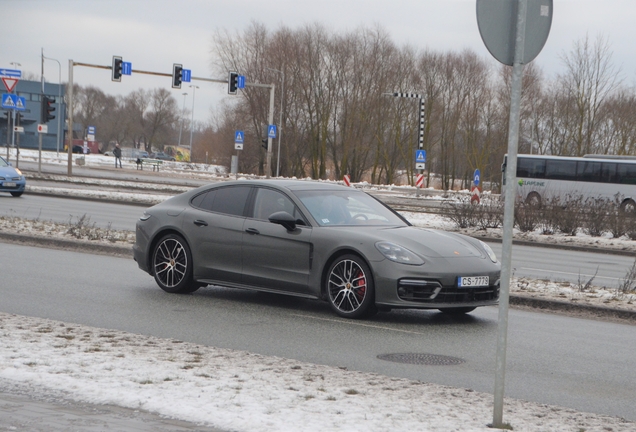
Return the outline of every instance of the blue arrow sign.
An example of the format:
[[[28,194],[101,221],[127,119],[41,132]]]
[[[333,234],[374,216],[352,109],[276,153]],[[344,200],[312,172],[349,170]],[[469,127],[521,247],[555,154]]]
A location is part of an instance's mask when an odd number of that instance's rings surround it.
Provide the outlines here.
[[[475,186],[478,186],[480,182],[480,170],[478,169],[476,169],[474,173],[474,178],[473,182]]]
[[[245,87],[245,76],[239,75],[237,78],[237,88],[242,89]]]
[[[416,150],[415,153],[415,159],[416,163],[425,163],[426,161],[426,151],[424,150]]]
[[[272,139],[277,137],[277,129],[276,125],[269,125],[268,130],[268,138],[272,138]]]
[[[241,144],[244,143],[244,132],[240,130],[236,130],[238,131],[235,131],[235,143]]]
[[[132,63],[130,62],[122,62],[122,72],[120,72],[124,75],[131,75],[132,73]]]
[[[191,70],[186,69],[182,69],[182,82],[191,82]]]
[[[7,69],[0,69],[0,75],[7,77],[20,78],[22,74],[21,70]]]

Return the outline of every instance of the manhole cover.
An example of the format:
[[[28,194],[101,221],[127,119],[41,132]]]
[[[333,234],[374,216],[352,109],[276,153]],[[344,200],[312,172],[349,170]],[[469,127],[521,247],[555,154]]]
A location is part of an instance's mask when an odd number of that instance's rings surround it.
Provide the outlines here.
[[[391,354],[384,354],[376,356],[378,359],[400,363],[424,365],[455,365],[464,363],[466,361],[460,358],[440,355],[421,353],[395,353]]]

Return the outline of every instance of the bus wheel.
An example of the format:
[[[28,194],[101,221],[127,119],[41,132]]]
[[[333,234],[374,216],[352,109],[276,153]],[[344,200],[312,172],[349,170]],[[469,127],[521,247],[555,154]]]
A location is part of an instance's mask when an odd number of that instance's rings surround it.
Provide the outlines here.
[[[541,207],[541,196],[536,192],[532,192],[530,193],[529,193],[526,199],[526,204],[527,204],[533,207]]]
[[[632,213],[636,212],[636,204],[634,200],[630,199],[626,199],[621,203],[620,210],[623,212],[628,213]]]

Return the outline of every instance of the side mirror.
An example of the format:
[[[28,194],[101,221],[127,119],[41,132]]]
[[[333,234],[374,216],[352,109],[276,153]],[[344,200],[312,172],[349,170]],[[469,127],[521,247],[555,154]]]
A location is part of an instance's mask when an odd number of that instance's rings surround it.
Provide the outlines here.
[[[295,218],[290,214],[284,211],[280,211],[272,214],[268,219],[271,223],[280,224],[289,231],[292,231],[296,229],[297,222]]]

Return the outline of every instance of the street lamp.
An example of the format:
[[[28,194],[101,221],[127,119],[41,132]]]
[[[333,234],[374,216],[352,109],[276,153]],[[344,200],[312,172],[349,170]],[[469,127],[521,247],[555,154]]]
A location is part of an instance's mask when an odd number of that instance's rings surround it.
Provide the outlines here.
[[[10,62],[11,65],[17,68],[17,67],[21,67],[22,65],[20,63],[16,62]]]
[[[190,160],[192,163],[192,154],[193,156],[192,147],[193,130],[194,124],[194,111],[195,95],[195,91],[200,87],[195,85],[190,85],[189,87],[193,89],[192,113],[191,120],[190,144]]]
[[[50,60],[54,61],[58,63],[59,74],[58,85],[58,103],[61,107],[62,103],[61,96],[61,63],[55,59],[42,56],[43,59]],[[57,116],[57,133],[56,142],[57,156],[59,156],[60,139],[61,119],[62,114],[61,109]]]
[[[284,92],[284,73],[279,70],[271,68],[264,68],[272,71],[279,72],[282,76],[281,94],[280,109],[279,116],[278,145],[277,162],[276,177],[280,176],[279,175],[280,162],[281,140],[283,126],[282,123],[283,106]]]
[[[179,135],[178,146],[181,146],[181,140],[182,132],[184,121],[185,112],[185,108],[186,96],[189,94],[186,92],[185,91],[182,95],[184,96],[183,107],[182,106],[181,122]]]

